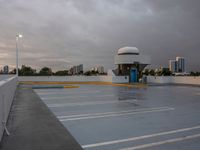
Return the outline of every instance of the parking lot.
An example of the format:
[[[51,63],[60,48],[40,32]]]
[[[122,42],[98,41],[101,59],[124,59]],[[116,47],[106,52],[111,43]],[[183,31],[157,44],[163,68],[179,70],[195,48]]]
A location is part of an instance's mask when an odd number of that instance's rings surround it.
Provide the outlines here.
[[[200,148],[200,87],[184,86],[151,86],[144,88],[131,88],[120,86],[86,85],[80,85],[80,88],[54,89],[36,89],[34,90],[60,121],[70,132],[72,135],[84,149],[93,150],[113,150],[117,149],[124,150],[146,149],[150,150],[161,149],[170,150],[174,149],[189,150],[195,150]]]

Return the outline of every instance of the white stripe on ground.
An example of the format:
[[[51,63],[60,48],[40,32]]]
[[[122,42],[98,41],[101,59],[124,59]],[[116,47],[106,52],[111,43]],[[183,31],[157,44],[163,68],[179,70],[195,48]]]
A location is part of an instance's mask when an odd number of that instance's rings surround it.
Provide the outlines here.
[[[132,110],[134,109],[123,111],[115,111],[111,112],[97,113],[84,114],[74,115],[61,116],[57,116],[58,119],[64,119],[69,118],[80,117],[91,116],[106,115],[119,113],[123,113],[136,112],[140,111],[153,110],[170,108],[171,107],[155,107],[151,108],[144,108],[136,109]]]
[[[125,100],[121,101],[113,100],[115,101],[108,100],[110,101],[97,101],[89,102],[85,102],[77,103],[79,102],[73,103],[69,103],[55,104],[47,104],[47,106],[51,108],[58,107],[69,107],[78,106],[93,105],[105,104],[118,103],[124,103],[128,102],[129,103],[138,101],[136,100]]]
[[[167,108],[165,109],[151,110],[144,111],[138,112],[123,113],[119,114],[111,114],[107,115],[93,116],[81,117],[75,118],[61,119],[60,120],[61,122],[68,121],[82,120],[85,119],[95,119],[99,118],[114,117],[128,115],[142,114],[147,113],[158,112],[167,111],[174,110],[174,108]]]
[[[55,100],[59,99],[67,99],[71,98],[69,99],[76,98],[90,97],[112,97],[116,96],[112,94],[105,95],[101,94],[103,95],[77,95],[71,96],[57,97],[41,97],[42,101],[43,100],[57,99]]]
[[[157,142],[153,143],[146,144],[132,147],[127,148],[123,148],[119,150],[136,150],[141,149],[148,148],[161,145],[166,144],[172,143],[179,142],[186,140],[194,139],[195,138],[199,138],[200,136],[200,134],[194,134],[196,135],[192,135],[178,138],[171,139]]]
[[[77,95],[77,90],[76,92],[64,91],[59,91],[55,92],[57,91],[53,91],[51,92],[36,92],[37,94],[41,96],[48,95],[60,94],[67,95],[76,94]],[[81,91],[83,92],[79,91],[78,93],[81,94],[89,94],[98,93],[102,92],[98,90],[99,91],[95,90],[97,91]]]
[[[119,144],[121,143],[133,141],[140,140],[148,138],[156,137],[159,136],[172,134],[177,133],[188,131],[198,129],[200,129],[200,124],[199,126],[189,127],[190,128],[185,128],[174,130],[163,132],[152,134],[146,135],[135,137],[124,139],[110,141],[98,143],[85,145],[82,145],[83,148],[90,148],[109,145],[115,144]]]
[[[77,89],[67,89],[63,88],[65,89],[56,89],[58,90],[54,89],[42,89],[44,90],[40,89],[34,89],[34,91],[40,94],[40,93],[44,93],[59,92],[67,92],[72,93],[83,92],[87,92],[93,90],[91,89],[84,89],[84,90],[79,88]]]

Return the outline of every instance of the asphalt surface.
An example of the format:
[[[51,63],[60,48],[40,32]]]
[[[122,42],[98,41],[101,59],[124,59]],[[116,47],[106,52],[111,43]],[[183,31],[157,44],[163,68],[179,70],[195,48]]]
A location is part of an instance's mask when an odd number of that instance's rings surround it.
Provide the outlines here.
[[[129,150],[141,149],[150,150],[189,150],[187,149],[194,150],[200,149],[200,87],[184,86],[150,86],[146,88],[136,89],[138,88],[118,87],[108,86],[86,85],[80,85],[80,88],[72,89],[36,89],[35,91],[60,121],[69,131],[72,135],[84,149],[93,150],[118,150],[116,149]]]
[[[80,150],[82,149],[78,143],[75,140],[68,131],[59,121],[48,108],[35,93],[30,86],[26,86],[20,85],[17,89],[9,117],[7,126],[10,133],[10,136],[4,135],[1,143],[0,144],[0,149],[3,150]]]

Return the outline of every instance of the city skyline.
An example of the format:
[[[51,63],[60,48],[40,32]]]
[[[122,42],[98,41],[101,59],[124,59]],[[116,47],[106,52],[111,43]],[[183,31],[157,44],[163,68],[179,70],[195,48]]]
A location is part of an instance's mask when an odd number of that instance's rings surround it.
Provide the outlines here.
[[[1,23],[0,50],[0,66],[4,65],[15,66],[15,35],[19,33],[23,34],[24,38],[19,41],[19,60],[20,67],[23,63],[37,69],[47,65],[55,70],[64,69],[68,66],[83,63],[85,68],[90,68],[96,64],[100,64],[105,67],[105,70],[110,69],[114,69],[114,56],[119,48],[126,46],[134,46],[140,49],[142,53],[146,53],[152,56],[152,63],[151,67],[157,67],[161,65],[166,66],[168,60],[180,55],[186,58],[188,71],[200,71],[199,61],[200,53],[198,52],[200,47],[199,40],[200,33],[199,29],[200,23],[199,15],[200,13],[199,6],[200,2],[193,0],[190,1],[186,0],[161,0],[157,1],[147,0],[127,0],[123,1],[113,0],[109,1],[101,0],[93,1],[89,0],[83,1],[78,0],[74,1],[70,0],[52,1],[50,2],[46,0],[42,1],[37,0],[35,1],[15,0],[6,1],[2,0],[0,3],[0,19]]]

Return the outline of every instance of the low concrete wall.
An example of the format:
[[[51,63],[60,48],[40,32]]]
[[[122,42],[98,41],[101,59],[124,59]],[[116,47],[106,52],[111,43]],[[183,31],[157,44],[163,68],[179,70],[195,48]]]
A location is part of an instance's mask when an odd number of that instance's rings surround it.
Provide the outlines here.
[[[129,83],[129,77],[127,76],[114,76],[112,79],[112,83]]]
[[[147,76],[147,82],[150,83],[166,84],[182,84],[195,85],[199,85],[200,87],[200,77],[186,76]]]
[[[166,83],[171,83],[172,79],[171,78],[173,77],[169,76],[171,77],[166,76],[168,77],[160,76],[147,76],[147,83],[163,83],[161,84]]]
[[[128,77],[124,76],[21,76],[20,78],[19,76],[19,81],[42,81],[44,82],[53,81],[57,82],[61,81],[70,82],[91,82],[89,81],[94,82],[104,82],[121,83],[127,83],[129,82]]]
[[[10,78],[15,76],[16,75],[12,75],[8,74],[8,75],[1,74],[0,77],[0,81],[3,80]]]
[[[13,77],[0,81],[0,142],[2,137],[5,127],[4,129],[5,125],[6,121],[7,121],[11,106],[14,96],[17,85],[17,77],[13,76],[15,77]]]

